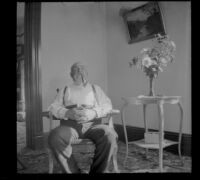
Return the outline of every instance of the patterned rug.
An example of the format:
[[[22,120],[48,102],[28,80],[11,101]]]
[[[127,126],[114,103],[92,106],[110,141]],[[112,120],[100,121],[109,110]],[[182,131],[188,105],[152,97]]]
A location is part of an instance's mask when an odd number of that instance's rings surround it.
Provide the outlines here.
[[[121,173],[155,173],[159,172],[159,154],[158,150],[149,150],[147,158],[145,149],[138,147],[134,145],[130,145],[129,150],[129,155],[125,165],[125,167],[123,163],[125,158],[126,147],[124,143],[119,141],[118,144],[118,165]],[[46,149],[38,151],[31,150],[25,147],[25,131],[23,127],[25,127],[21,121],[18,125],[17,134],[17,146],[18,156],[23,163],[26,167],[26,169],[21,169],[21,166],[18,162],[17,167],[18,168],[17,173],[27,174],[31,173],[35,174],[48,173],[48,155]],[[178,155],[173,154],[164,150],[163,157],[163,162],[164,172],[180,173],[184,172],[186,173],[191,172],[191,157],[182,156],[183,160],[183,165],[181,162]],[[88,172],[91,163],[92,163],[93,152],[94,146],[87,147],[80,145],[73,148],[74,156],[77,161],[79,166],[84,172]],[[61,169],[57,162],[55,164],[54,173],[60,173]],[[113,168],[111,164],[109,169],[111,173]]]

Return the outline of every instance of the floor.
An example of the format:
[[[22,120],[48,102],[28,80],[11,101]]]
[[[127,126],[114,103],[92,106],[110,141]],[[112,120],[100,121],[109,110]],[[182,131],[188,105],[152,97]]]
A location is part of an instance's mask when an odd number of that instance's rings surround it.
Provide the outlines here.
[[[155,173],[159,172],[158,155],[158,150],[150,150],[147,158],[146,159],[145,149],[137,147],[133,145],[130,146],[130,151],[128,159],[124,167],[123,163],[125,156],[126,148],[124,143],[119,141],[118,144],[119,149],[118,152],[118,165],[121,173]],[[34,151],[25,147],[26,142],[25,139],[25,122],[17,122],[17,150],[18,156],[27,168],[22,170],[20,170],[21,167],[19,163],[17,166],[18,168],[17,173],[24,174],[30,174],[28,173],[39,174],[48,173],[48,155],[46,150]],[[163,155],[164,163],[164,172],[168,173],[191,173],[191,157],[183,156],[184,163],[182,165],[178,156],[164,150],[164,157]],[[74,148],[75,156],[79,165],[84,172],[88,172],[90,164],[92,160],[93,155],[89,149],[89,151],[80,149],[86,147],[81,147],[81,146],[77,148],[79,149]],[[55,166],[54,173],[60,173],[60,167],[56,162]],[[110,165],[110,172],[112,172],[112,165]]]

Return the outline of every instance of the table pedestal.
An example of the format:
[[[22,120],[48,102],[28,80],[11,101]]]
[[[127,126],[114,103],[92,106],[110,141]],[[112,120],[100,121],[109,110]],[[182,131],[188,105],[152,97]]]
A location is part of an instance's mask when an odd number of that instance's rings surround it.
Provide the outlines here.
[[[182,163],[181,150],[181,145],[182,129],[183,113],[183,109],[180,102],[180,96],[137,96],[139,97],[122,98],[124,101],[124,105],[122,106],[121,115],[122,122],[125,136],[126,148],[126,156],[124,161],[124,165],[125,165],[128,155],[128,145],[130,144],[134,144],[140,147],[145,148],[146,148],[146,156],[148,152],[148,149],[159,149],[159,168],[160,172],[163,172],[163,148],[176,144],[178,144],[178,150],[179,156]],[[148,133],[148,125],[146,117],[146,108],[148,104],[155,104],[158,106],[159,118],[159,143],[146,143],[144,139],[135,141],[129,142],[127,136],[126,125],[124,116],[124,112],[125,108],[129,105],[143,105],[143,116],[144,120],[145,132]],[[173,104],[177,104],[180,110],[180,115],[179,134],[179,138],[178,142],[165,139],[164,138],[164,110],[163,105],[166,103]]]

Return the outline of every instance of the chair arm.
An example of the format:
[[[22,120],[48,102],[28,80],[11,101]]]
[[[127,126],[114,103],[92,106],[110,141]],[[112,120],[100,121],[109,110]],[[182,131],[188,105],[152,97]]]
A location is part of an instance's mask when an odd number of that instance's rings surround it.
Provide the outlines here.
[[[42,117],[50,118],[49,117],[49,111],[43,111],[42,113]]]
[[[45,117],[49,119],[50,121],[50,130],[49,128],[50,132],[53,128],[53,119],[54,119],[53,115],[51,111],[43,111],[42,113],[42,117]]]
[[[107,118],[109,119],[105,122],[102,123],[106,123],[106,122],[108,123],[110,127],[114,127],[113,123],[112,118],[113,115],[121,113],[119,112],[121,111],[117,109],[113,109],[104,117],[101,118]],[[51,111],[43,111],[42,113],[42,117],[45,117],[49,119],[50,121],[50,132],[53,128],[53,120],[59,120],[59,119],[54,117]]]
[[[111,115],[115,114],[119,114],[120,112],[120,110],[116,109],[112,109],[109,114],[113,114]]]
[[[108,114],[107,113],[105,117],[102,117],[107,119],[107,121],[103,120],[102,119],[102,123],[105,123],[103,124],[108,123],[109,127],[114,128],[114,126],[112,118],[113,115],[121,113],[120,112],[120,110],[114,109],[112,109]]]

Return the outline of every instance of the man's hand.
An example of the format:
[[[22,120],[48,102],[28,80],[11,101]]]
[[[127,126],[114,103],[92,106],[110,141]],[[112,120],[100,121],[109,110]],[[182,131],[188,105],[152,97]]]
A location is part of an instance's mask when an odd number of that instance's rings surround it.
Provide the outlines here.
[[[97,116],[96,111],[92,110],[94,109],[77,108],[73,108],[75,109],[71,109],[66,112],[66,117],[70,119],[72,119],[78,122],[79,123],[81,123],[93,120]]]
[[[80,118],[79,115],[79,114],[76,109],[77,108],[72,108],[74,109],[70,109],[66,112],[65,117],[72,120],[76,120]]]
[[[80,119],[79,118],[79,123],[90,121],[97,117],[97,114],[95,110],[91,109],[83,109],[78,111]]]

